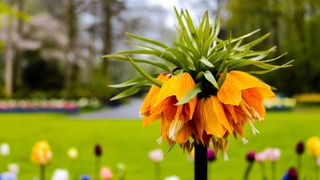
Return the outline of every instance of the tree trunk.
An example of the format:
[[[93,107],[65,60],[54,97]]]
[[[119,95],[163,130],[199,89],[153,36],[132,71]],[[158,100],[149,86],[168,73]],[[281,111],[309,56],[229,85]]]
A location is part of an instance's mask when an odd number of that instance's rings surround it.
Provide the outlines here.
[[[111,53],[112,41],[112,37],[111,39],[112,34],[111,17],[112,19],[111,4],[111,0],[104,0],[102,1],[103,5],[104,19],[103,25],[104,29],[103,40],[104,45],[103,50],[103,54],[109,54]],[[102,69],[105,76],[108,70],[108,61],[104,60],[103,62]]]
[[[67,17],[68,37],[69,41],[68,44],[67,57],[65,65],[65,85],[67,88],[71,86],[71,84],[76,84],[78,81],[78,72],[75,67],[78,64],[75,64],[76,57],[75,50],[75,42],[77,35],[77,21],[76,8],[75,1],[73,0],[68,0],[67,9]]]
[[[204,145],[200,143],[199,144],[195,144],[195,153],[194,170],[194,180],[207,180],[207,147]]]
[[[8,15],[8,25],[6,31],[7,29],[7,38],[5,52],[4,57],[5,69],[4,80],[5,82],[4,93],[6,97],[11,97],[12,95],[12,84],[13,66],[13,58],[12,39],[12,35],[13,25],[12,23],[13,19],[12,15]]]
[[[22,53],[21,49],[17,48],[16,51],[16,55],[14,67],[14,88],[18,88],[21,86],[22,82],[22,75],[21,77],[22,70],[21,66],[22,60]],[[23,38],[23,30],[24,22],[20,17],[18,20],[18,24],[17,31],[18,35]],[[24,10],[25,1],[23,0],[18,0],[18,10],[19,12],[23,12]]]

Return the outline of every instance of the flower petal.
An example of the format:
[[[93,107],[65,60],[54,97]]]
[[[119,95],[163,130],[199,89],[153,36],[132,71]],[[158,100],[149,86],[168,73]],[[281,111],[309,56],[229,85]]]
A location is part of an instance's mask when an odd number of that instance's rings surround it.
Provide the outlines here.
[[[210,96],[210,97],[203,99],[198,100],[194,117],[194,119],[197,131],[198,132],[200,137],[197,138],[202,139],[203,130],[205,130],[207,134],[210,134],[220,138],[223,137],[227,129],[231,129],[231,128],[225,115],[223,111],[223,107],[215,96]]]
[[[270,86],[265,83],[259,79],[247,73],[239,71],[231,71],[229,74],[237,80],[240,86],[241,90],[257,87],[270,89]]]
[[[142,104],[140,110],[140,114],[147,115],[149,115],[148,114],[150,110],[151,105],[155,102],[157,96],[160,90],[160,88],[158,86],[154,85],[152,85]],[[166,73],[162,73],[156,79],[162,82],[163,82],[167,81],[170,77],[171,75]]]
[[[265,108],[263,104],[263,97],[258,89],[259,88],[250,88],[243,91],[243,98],[246,103],[255,111],[259,114],[259,116],[263,118],[265,115]]]
[[[143,127],[145,127],[151,123],[157,120],[161,119],[162,115],[161,117],[161,113],[157,113],[159,114],[152,114],[148,116],[143,117]]]
[[[158,95],[154,104],[154,106],[156,106],[162,102],[162,101],[168,97],[173,96],[175,96],[178,101],[179,101],[188,94],[188,93],[195,85],[194,81],[191,76],[187,73],[183,73],[176,76],[174,76],[164,83],[160,90]],[[192,99],[194,100],[192,101],[196,101],[196,97]]]
[[[218,91],[217,96],[222,103],[225,104],[235,105],[239,105],[241,101],[241,87],[237,79],[229,74],[227,74],[224,82],[220,89]]]
[[[177,135],[175,140],[176,140],[177,143],[182,144],[186,143],[191,135],[192,134],[192,130],[188,124],[185,124]]]

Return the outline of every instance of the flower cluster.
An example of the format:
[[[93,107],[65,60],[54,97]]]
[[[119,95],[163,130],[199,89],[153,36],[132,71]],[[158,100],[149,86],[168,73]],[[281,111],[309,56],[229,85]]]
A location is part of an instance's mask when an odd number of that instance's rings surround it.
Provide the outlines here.
[[[274,47],[263,51],[256,51],[251,48],[268,38],[269,34],[247,43],[247,38],[259,31],[257,31],[235,38],[230,37],[226,40],[220,39],[218,35],[221,27],[220,19],[216,19],[211,25],[207,11],[204,15],[198,27],[195,26],[188,12],[184,11],[179,12],[175,9],[179,24],[177,39],[172,47],[156,41],[128,33],[127,35],[140,42],[130,42],[141,49],[137,49],[118,52],[114,55],[106,55],[105,57],[123,61],[129,61],[142,76],[119,84],[110,86],[116,88],[131,87],[112,98],[114,100],[135,94],[144,86],[151,86],[140,110],[145,126],[156,120],[161,120],[161,139],[166,139],[170,145],[177,143],[190,152],[195,143],[201,143],[207,146],[213,144],[215,151],[221,150],[225,152],[227,148],[229,135],[240,136],[244,141],[244,125],[249,123],[255,135],[258,131],[254,126],[254,120],[263,121],[265,114],[263,99],[275,96],[270,86],[266,84],[251,74],[263,74],[281,68],[290,66],[291,61],[283,65],[275,65],[268,63],[279,58],[264,60],[268,55],[276,49]],[[136,63],[147,63],[163,71],[159,75],[149,74],[139,67]],[[155,56],[159,59],[143,59],[129,56],[142,54]],[[254,71],[246,72],[249,67]]]
[[[296,105],[296,100],[292,98],[284,97],[282,97],[278,95],[272,98],[266,99],[264,102],[264,104],[267,110],[279,111],[292,110]]]
[[[268,160],[272,162],[274,162],[278,160],[279,160],[281,154],[281,150],[277,148],[268,148],[263,151],[255,154],[255,160],[258,162],[263,162]]]
[[[42,99],[24,100],[0,100],[0,112],[61,112],[74,113],[78,113],[80,109],[97,109],[101,107],[102,106],[100,102],[96,99],[92,99],[82,98],[78,100],[50,99],[46,100]]]

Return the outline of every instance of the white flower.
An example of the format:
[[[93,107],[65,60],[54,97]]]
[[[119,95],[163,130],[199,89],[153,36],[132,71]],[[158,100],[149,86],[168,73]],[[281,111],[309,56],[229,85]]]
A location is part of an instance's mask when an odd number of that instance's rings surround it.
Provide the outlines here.
[[[165,177],[165,180],[179,180],[181,179],[177,176],[174,175],[172,176]]]
[[[11,172],[18,174],[19,172],[19,165],[15,163],[12,163],[8,165],[8,169],[10,173]]]
[[[152,161],[157,162],[161,162],[163,160],[164,156],[164,155],[161,149],[156,149],[154,150],[149,152],[148,156]]]
[[[53,174],[52,178],[50,179],[55,180],[69,180],[69,172],[65,169],[56,169]]]
[[[69,148],[67,152],[68,157],[71,159],[76,159],[78,156],[78,150],[76,148],[72,147],[73,148]]]
[[[122,163],[118,163],[117,165],[117,169],[120,173],[121,172],[125,171],[125,165]]]
[[[9,144],[5,143],[2,143],[0,146],[0,154],[3,156],[8,156],[10,153],[10,148]]]

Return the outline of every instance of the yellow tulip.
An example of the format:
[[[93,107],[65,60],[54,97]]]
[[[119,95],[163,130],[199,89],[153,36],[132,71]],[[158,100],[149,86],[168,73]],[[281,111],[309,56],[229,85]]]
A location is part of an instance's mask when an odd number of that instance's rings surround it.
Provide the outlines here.
[[[318,136],[314,136],[310,138],[309,138],[306,143],[306,147],[309,154],[315,157],[320,157],[320,138]]]
[[[49,164],[52,157],[52,153],[48,142],[44,140],[40,141],[38,141],[34,146],[32,150],[31,159],[33,163],[37,165],[41,165],[43,166]]]

